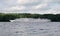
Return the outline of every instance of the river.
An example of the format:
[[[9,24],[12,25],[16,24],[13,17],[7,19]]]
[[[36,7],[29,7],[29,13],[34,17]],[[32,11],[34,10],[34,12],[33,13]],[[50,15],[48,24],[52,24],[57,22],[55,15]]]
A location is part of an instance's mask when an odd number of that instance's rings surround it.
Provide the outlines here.
[[[60,22],[0,22],[0,36],[60,36]]]

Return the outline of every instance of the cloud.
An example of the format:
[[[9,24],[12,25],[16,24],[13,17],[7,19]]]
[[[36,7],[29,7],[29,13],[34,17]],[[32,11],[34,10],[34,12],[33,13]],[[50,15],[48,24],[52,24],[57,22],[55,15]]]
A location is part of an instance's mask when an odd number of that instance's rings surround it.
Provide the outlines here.
[[[17,13],[15,12],[20,13],[42,13],[40,14],[47,13],[60,13],[60,0],[0,0],[0,12],[4,12],[8,13],[12,12],[15,13],[13,12]]]
[[[35,6],[34,5],[32,9],[36,9],[36,10],[44,8],[49,4],[44,3],[46,4],[39,4]]]
[[[35,3],[39,2],[39,0],[17,0],[17,3],[20,4],[26,4]]]
[[[7,9],[11,10],[24,10],[26,8],[23,6],[14,6]]]

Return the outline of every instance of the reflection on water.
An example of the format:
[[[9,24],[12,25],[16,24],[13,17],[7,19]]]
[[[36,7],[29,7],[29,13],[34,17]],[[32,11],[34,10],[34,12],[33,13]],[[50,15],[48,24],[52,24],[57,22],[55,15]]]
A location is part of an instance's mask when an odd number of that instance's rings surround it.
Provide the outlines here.
[[[19,22],[20,23],[16,22],[0,22],[0,36],[60,36],[60,22],[25,22],[27,23]]]

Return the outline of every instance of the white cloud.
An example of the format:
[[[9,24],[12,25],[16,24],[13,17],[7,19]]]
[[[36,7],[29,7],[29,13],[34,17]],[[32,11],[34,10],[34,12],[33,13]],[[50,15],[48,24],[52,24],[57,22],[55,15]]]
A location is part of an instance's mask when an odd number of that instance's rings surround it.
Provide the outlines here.
[[[39,2],[39,0],[17,0],[17,3],[20,4],[24,4],[35,3]]]
[[[49,4],[44,3],[46,4],[39,4],[35,6],[33,6],[33,9],[37,9],[35,10],[44,8]]]
[[[17,10],[18,11],[25,10],[25,7],[23,6],[11,6],[13,7],[4,8],[4,10],[9,11],[13,11]]]
[[[23,6],[13,6],[15,7],[11,7],[10,9],[17,10],[24,10],[26,8]]]
[[[59,13],[60,11],[60,0],[0,0],[0,11],[7,12],[5,11],[14,12],[18,12],[21,13],[19,12],[26,13]]]

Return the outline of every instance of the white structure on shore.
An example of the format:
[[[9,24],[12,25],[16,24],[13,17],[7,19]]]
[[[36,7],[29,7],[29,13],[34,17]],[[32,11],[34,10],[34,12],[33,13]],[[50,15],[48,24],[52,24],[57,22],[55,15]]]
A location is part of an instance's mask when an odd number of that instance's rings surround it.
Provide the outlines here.
[[[50,22],[50,20],[48,19],[39,19],[27,18],[19,18],[21,19],[10,20],[12,22]]]

